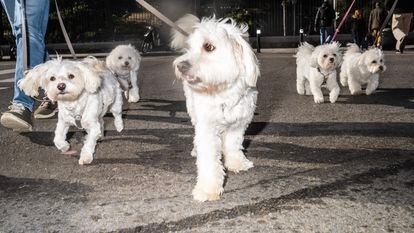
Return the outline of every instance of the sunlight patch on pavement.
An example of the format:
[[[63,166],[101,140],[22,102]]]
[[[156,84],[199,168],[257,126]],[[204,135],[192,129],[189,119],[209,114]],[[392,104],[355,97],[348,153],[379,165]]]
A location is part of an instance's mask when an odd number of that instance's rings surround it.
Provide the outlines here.
[[[8,79],[4,79],[0,80],[0,83],[13,83],[14,82],[14,78],[6,78]]]

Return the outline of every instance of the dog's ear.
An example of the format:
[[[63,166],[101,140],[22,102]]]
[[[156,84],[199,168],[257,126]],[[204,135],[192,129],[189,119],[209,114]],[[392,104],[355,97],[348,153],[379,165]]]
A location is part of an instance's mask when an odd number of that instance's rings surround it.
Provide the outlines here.
[[[311,67],[316,68],[319,66],[318,63],[319,50],[314,50],[312,54],[311,53],[310,61],[310,65]]]
[[[131,49],[133,52],[136,62],[136,64],[134,64],[133,70],[136,71],[139,69],[140,64],[141,60],[141,56],[138,51],[139,50],[135,49],[135,47],[131,45],[129,45]]]
[[[48,61],[48,62],[41,64],[40,64],[29,70],[25,72],[24,77],[24,78],[19,81],[18,84],[19,88],[25,92],[28,96],[34,97],[39,95],[39,88],[44,88],[43,81],[42,81],[45,76],[51,62],[55,62],[53,61]]]
[[[113,49],[106,58],[106,60],[105,61],[108,68],[113,70],[115,67],[116,66],[113,58],[114,54],[113,56]]]
[[[243,76],[245,79],[245,81],[249,86],[256,87],[256,83],[258,78],[260,75],[260,71],[258,61],[251,47],[244,38],[240,36],[236,36],[232,39],[234,50],[235,48],[237,59],[238,59],[240,64],[242,64],[245,72]]]
[[[100,87],[102,83],[102,79],[97,72],[96,72],[90,67],[86,64],[79,62],[75,62],[77,67],[79,68],[82,74],[84,80],[85,86],[85,90],[90,93],[94,93],[97,92]]]
[[[365,65],[366,53],[362,53],[360,57],[358,59],[358,63],[357,61],[358,66],[362,66]]]

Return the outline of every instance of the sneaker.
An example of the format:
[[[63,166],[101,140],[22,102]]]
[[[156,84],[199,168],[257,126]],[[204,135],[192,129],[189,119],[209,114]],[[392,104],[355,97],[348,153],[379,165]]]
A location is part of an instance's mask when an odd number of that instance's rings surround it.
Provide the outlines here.
[[[31,111],[30,111],[21,104],[19,103],[11,103],[13,104],[9,106],[9,111],[3,113],[1,117],[0,122],[4,127],[12,129],[16,131],[32,131],[32,124]]]
[[[399,50],[394,51],[397,53],[395,54],[401,54],[401,51]]]
[[[37,119],[45,119],[53,117],[58,111],[57,107],[57,103],[55,102],[50,101],[48,98],[44,98],[45,101],[34,111],[34,118]]]

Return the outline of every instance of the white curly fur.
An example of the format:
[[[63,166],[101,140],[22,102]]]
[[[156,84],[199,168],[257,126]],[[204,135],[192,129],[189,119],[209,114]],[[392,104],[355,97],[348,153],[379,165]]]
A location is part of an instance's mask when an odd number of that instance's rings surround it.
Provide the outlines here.
[[[349,86],[349,89],[352,95],[357,95],[362,93],[362,85],[367,85],[365,91],[366,95],[370,95],[375,92],[379,84],[379,74],[386,71],[385,61],[383,52],[379,48],[370,49],[362,53],[359,48],[356,44],[348,44],[348,48],[344,56],[344,61],[341,67],[340,78],[341,84],[344,86]]]
[[[103,117],[108,109],[112,112],[116,129],[120,132],[123,128],[122,111],[122,92],[117,82],[110,71],[102,66],[96,58],[89,57],[84,61],[75,61],[63,60],[59,58],[39,65],[30,70],[25,74],[25,78],[20,81],[19,86],[25,93],[31,96],[37,96],[39,87],[44,89],[48,98],[58,102],[59,111],[58,116],[58,120],[55,132],[54,143],[57,148],[63,152],[70,150],[70,145],[66,140],[66,135],[70,126],[80,126],[86,130],[87,134],[85,142],[80,154],[79,164],[89,164],[92,162],[97,140],[103,135],[104,125]],[[80,125],[76,124],[79,119]]]
[[[337,80],[336,68],[341,64],[342,56],[339,50],[340,44],[336,42],[315,47],[305,42],[298,48],[298,52],[296,53],[297,75],[297,92],[301,95],[313,95],[315,103],[324,103],[324,97],[321,88],[326,81],[326,88],[330,91],[329,98],[331,103],[335,103],[339,95],[340,89]]]
[[[243,38],[248,26],[239,26],[231,19],[224,19],[218,20],[213,17],[202,19],[200,23],[196,23],[191,27],[194,29],[186,40],[186,53],[174,60],[174,65],[176,76],[183,81],[183,86],[186,98],[187,111],[195,128],[193,155],[197,156],[197,183],[192,193],[195,200],[202,201],[219,199],[223,189],[223,183],[225,174],[221,159],[222,153],[224,157],[224,166],[230,171],[239,172],[253,167],[253,163],[246,158],[242,150],[245,130],[252,119],[256,105],[257,94],[256,85],[257,79],[260,74],[257,59],[250,46]]]

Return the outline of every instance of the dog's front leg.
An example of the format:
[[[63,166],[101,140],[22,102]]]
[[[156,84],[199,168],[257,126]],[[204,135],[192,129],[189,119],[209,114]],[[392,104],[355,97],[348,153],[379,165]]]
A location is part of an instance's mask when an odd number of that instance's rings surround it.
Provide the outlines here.
[[[322,94],[321,86],[320,82],[317,82],[320,80],[310,80],[310,88],[314,98],[314,102],[317,103],[323,103],[324,101],[323,92]]]
[[[375,92],[375,91],[377,88],[379,84],[379,78],[377,74],[375,74],[369,81],[366,88],[366,95],[370,95]]]
[[[128,102],[138,102],[140,98],[139,94],[138,79],[138,75],[136,71],[131,71],[130,74],[132,88],[129,90],[128,95]]]
[[[206,122],[200,123],[199,121],[195,127],[195,146],[197,153],[197,183],[192,193],[195,200],[203,202],[206,201],[218,200],[223,191],[224,171],[220,160],[221,154],[221,142],[219,134],[214,123],[208,124]]]
[[[90,121],[86,122],[82,122],[82,126],[86,129],[87,133],[84,145],[82,148],[80,155],[79,162],[80,165],[89,164],[93,161],[93,155],[95,151],[96,143],[98,139],[101,134],[101,128],[100,124],[98,120],[92,122]]]
[[[336,80],[336,75],[334,74],[330,76],[327,81],[327,87],[329,91],[330,89],[329,98],[331,103],[335,103],[337,100],[340,92],[340,88]]]
[[[65,122],[61,120],[59,120],[56,127],[55,132],[54,143],[57,148],[63,152],[65,152],[69,150],[70,148],[70,144],[66,141],[66,137],[68,130],[70,126]]]

